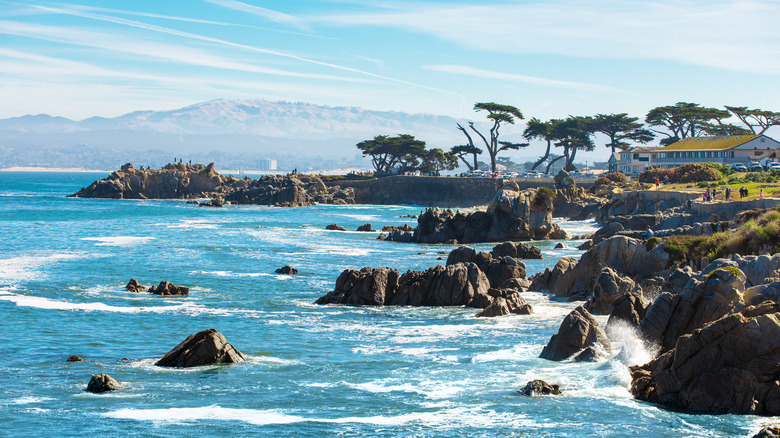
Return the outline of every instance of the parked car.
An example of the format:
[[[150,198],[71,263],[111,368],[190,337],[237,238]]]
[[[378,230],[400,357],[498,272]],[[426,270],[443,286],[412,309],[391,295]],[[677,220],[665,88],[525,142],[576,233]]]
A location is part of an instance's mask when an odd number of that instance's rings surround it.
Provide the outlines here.
[[[763,171],[764,169],[762,165],[758,162],[751,162],[748,166],[748,170],[751,171]]]
[[[780,162],[772,162],[767,164],[767,170],[772,171],[780,171]]]
[[[747,172],[748,170],[746,166],[742,163],[735,163],[731,165],[732,170],[739,172]]]

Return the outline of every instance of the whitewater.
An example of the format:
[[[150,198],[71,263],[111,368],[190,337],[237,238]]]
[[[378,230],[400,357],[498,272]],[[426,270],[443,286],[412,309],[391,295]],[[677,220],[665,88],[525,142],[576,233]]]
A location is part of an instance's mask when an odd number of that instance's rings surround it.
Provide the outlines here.
[[[272,436],[276,437],[323,436],[437,437],[490,436],[729,437],[751,435],[772,419],[730,415],[687,415],[631,399],[627,366],[646,362],[653,352],[628,327],[612,332],[612,356],[595,363],[551,362],[537,356],[576,303],[552,300],[545,293],[523,293],[535,314],[476,319],[476,308],[443,308],[318,306],[314,301],[332,289],[341,270],[368,266],[420,270],[443,263],[452,245],[421,245],[377,241],[377,233],[327,231],[324,226],[335,223],[351,231],[368,221],[376,228],[415,222],[400,216],[421,213],[421,206],[319,206],[296,208],[249,206],[203,208],[180,201],[80,199],[65,197],[106,174],[102,173],[0,172],[0,330],[0,436]],[[243,364],[184,369],[158,368],[154,362],[192,333],[214,327],[249,359]],[[161,297],[123,289],[131,277],[148,286],[164,280],[191,288],[188,297]],[[540,241],[544,260],[525,260],[528,276],[552,266],[562,257],[580,257],[582,250],[553,248],[557,241]],[[85,391],[91,374],[107,373],[124,384],[120,391],[95,395]],[[525,397],[516,392],[534,378],[561,385],[561,396]],[[577,236],[595,230],[595,222],[561,222],[561,226]],[[274,270],[288,264],[300,270],[297,276],[278,275]],[[75,353],[85,362],[65,363]],[[491,243],[473,246],[489,250]]]

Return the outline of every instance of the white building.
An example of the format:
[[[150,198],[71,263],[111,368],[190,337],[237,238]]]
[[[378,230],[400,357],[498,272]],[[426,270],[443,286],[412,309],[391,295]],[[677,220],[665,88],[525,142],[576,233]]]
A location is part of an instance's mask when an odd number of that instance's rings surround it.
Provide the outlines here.
[[[263,159],[258,161],[258,169],[262,171],[266,171],[277,170],[277,160],[268,158],[269,159]]]

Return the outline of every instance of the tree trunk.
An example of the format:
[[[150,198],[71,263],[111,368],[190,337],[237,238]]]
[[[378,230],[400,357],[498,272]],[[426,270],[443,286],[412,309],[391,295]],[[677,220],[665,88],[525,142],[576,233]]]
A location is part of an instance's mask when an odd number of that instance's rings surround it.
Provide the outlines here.
[[[547,166],[545,172],[547,174],[549,174],[550,169],[554,163],[562,158],[564,158],[564,156],[560,156],[550,161]]]
[[[462,131],[467,138],[470,146],[473,148],[475,148],[472,138],[468,133],[465,128],[463,128],[459,123],[455,123],[460,131]],[[478,170],[477,154],[475,152],[473,159],[474,157],[474,162],[473,169],[466,163],[470,170]],[[473,127],[472,125],[472,129],[474,129]]]
[[[551,140],[547,140],[547,148],[544,155],[536,162],[534,164],[531,170],[533,171],[534,170],[546,160],[549,156],[551,148]]]

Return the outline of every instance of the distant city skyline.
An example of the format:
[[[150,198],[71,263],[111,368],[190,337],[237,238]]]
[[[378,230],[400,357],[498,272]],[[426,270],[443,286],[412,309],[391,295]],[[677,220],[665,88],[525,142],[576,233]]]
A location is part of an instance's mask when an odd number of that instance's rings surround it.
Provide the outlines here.
[[[0,93],[5,104],[0,107],[0,118],[44,113],[78,120],[93,116],[112,117],[138,110],[166,110],[214,99],[258,99],[296,101],[335,106],[357,106],[369,109],[438,114],[481,121],[485,116],[472,111],[473,103],[494,101],[519,107],[527,119],[625,112],[641,119],[653,107],[684,101],[710,106],[739,105],[780,111],[780,89],[775,84],[780,75],[780,31],[774,22],[780,15],[780,1],[742,0],[625,2],[616,0],[496,1],[363,2],[352,0],[286,2],[238,0],[17,2],[0,0]]]

